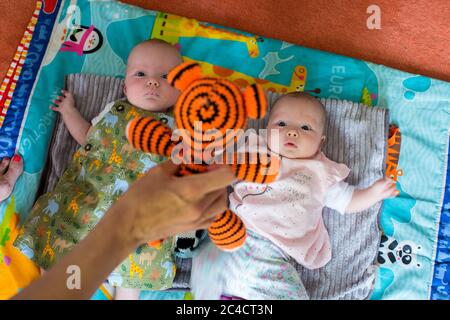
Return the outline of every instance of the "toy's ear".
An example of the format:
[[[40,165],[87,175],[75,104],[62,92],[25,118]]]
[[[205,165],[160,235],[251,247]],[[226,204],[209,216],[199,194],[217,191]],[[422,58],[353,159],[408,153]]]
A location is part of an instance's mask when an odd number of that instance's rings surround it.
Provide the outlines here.
[[[246,88],[243,95],[244,97],[244,103],[247,114],[248,117],[252,119],[257,119],[265,117],[267,108],[267,101],[264,90],[260,85],[256,84],[252,84]]]
[[[195,62],[186,62],[179,65],[170,71],[167,77],[169,84],[181,91],[185,90],[192,82],[202,77],[201,68],[199,64]]]

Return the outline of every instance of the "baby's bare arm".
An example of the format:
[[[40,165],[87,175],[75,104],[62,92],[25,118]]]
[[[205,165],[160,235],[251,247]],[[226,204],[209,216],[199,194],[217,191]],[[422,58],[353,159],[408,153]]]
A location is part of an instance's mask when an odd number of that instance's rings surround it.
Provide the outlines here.
[[[88,130],[90,129],[91,125],[89,122],[84,119],[76,107],[74,99],[72,94],[68,91],[62,90],[62,94],[54,102],[58,107],[50,106],[50,109],[54,111],[59,112],[67,128],[74,139],[81,145],[85,143]]]
[[[383,199],[395,197],[399,194],[399,191],[395,189],[395,182],[390,179],[384,178],[377,181],[371,186],[365,189],[355,189],[351,200],[349,204],[346,209],[346,213],[351,213],[361,211],[366,209],[370,207]]]

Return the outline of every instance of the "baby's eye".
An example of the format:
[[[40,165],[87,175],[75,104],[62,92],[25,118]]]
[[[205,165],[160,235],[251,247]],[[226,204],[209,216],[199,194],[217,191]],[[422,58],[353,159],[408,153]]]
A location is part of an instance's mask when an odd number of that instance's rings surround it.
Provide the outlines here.
[[[312,130],[310,126],[306,125],[302,125],[301,128],[301,129],[305,131],[309,131]]]
[[[164,79],[167,79],[168,74],[167,76],[167,74],[163,74],[161,77]]]
[[[277,125],[280,127],[285,127],[286,125],[287,124],[283,121],[278,121]]]
[[[135,76],[140,77],[141,77],[145,76],[145,73],[141,71],[139,71],[135,73]]]

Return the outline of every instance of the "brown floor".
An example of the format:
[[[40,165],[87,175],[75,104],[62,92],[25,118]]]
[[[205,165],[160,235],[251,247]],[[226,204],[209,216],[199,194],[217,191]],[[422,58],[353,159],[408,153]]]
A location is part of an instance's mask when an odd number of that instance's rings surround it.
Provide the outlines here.
[[[123,2],[138,5],[145,8],[167,12],[219,24],[264,36],[280,39],[305,46],[370,61],[413,73],[417,73],[444,80],[450,81],[450,0],[444,0],[271,0],[172,0],[168,1],[154,0],[123,0]],[[0,31],[0,80],[6,71],[35,6],[35,0],[22,0],[18,1],[0,0],[0,11],[2,15],[2,27]],[[370,4],[377,4],[381,9],[381,30],[370,30],[365,26],[369,14],[365,12]]]

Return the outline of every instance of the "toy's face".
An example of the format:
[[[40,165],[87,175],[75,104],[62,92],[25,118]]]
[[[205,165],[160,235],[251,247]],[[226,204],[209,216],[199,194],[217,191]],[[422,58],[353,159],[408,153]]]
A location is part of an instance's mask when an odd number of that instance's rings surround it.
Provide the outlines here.
[[[183,141],[183,150],[193,151],[193,159],[203,161],[214,158],[230,147],[234,147],[234,142],[241,136],[246,125],[246,119],[259,119],[265,116],[267,108],[267,101],[264,91],[261,86],[254,84],[246,87],[243,92],[233,83],[224,79],[207,77],[203,77],[198,63],[192,62],[185,62],[169,72],[167,80],[170,84],[182,92],[175,105],[174,116],[176,127],[174,134]],[[189,154],[183,153],[184,159],[192,156]]]
[[[177,127],[185,129],[192,139],[202,143],[204,147],[211,144],[214,140],[216,143],[225,143],[234,137],[230,132],[239,129],[243,129],[246,123],[246,116],[243,98],[239,88],[232,83],[223,79],[203,78],[193,81],[181,94],[176,104],[174,114]]]

